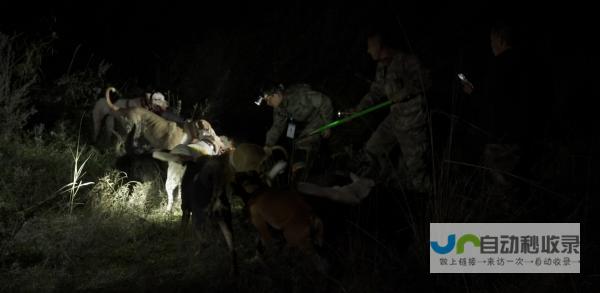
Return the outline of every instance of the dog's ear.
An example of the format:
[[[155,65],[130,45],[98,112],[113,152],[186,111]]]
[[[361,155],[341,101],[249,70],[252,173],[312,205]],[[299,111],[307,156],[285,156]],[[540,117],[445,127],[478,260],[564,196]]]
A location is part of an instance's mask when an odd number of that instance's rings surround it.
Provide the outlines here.
[[[351,172],[350,175],[350,179],[351,177],[352,182],[355,182],[359,180],[359,177],[355,174]]]

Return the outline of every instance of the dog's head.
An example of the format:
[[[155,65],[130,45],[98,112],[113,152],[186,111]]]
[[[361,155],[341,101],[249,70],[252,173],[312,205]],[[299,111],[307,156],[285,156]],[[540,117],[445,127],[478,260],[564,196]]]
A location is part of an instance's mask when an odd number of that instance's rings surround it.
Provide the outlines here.
[[[258,191],[264,187],[264,184],[260,178],[259,174],[253,171],[248,172],[243,172],[235,173],[235,176],[232,185],[234,193],[239,196],[243,200],[246,205],[250,204],[250,200],[256,196],[257,196]]]
[[[204,137],[208,137],[212,135],[216,136],[216,134],[209,123],[205,120],[201,119],[194,121],[190,119],[186,119],[183,125],[184,130],[190,137],[190,142],[193,142],[198,139]]]
[[[216,133],[209,122],[203,119],[200,119],[195,122],[195,125],[199,132],[199,137],[204,136],[210,136],[217,137]]]
[[[206,138],[210,140],[214,144],[217,149],[217,154],[221,154],[234,150],[233,143],[229,138],[225,136],[221,136],[217,135],[211,124],[207,120],[199,119],[193,123],[195,130],[196,128],[196,132],[194,135],[195,138]]]

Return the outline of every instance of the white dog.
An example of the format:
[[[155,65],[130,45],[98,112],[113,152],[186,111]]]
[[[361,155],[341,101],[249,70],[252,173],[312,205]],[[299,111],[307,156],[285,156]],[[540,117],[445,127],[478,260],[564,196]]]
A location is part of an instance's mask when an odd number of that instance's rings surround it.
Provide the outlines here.
[[[193,160],[201,156],[211,156],[218,155],[226,151],[230,148],[216,133],[208,121],[204,120],[200,120],[198,124],[199,135],[189,144],[180,144],[173,148],[170,152],[153,151],[153,158],[168,162],[167,175],[167,179],[165,183],[165,187],[168,197],[167,210],[171,211],[175,197],[181,199],[181,188],[182,180],[186,167],[181,162],[188,159]]]
[[[103,98],[98,100],[95,105],[93,111],[93,120],[94,132],[93,141],[96,142],[98,138],[102,125],[103,120],[105,120],[105,129],[106,137],[109,138],[113,135],[115,115],[108,105],[106,99]],[[168,104],[163,94],[159,92],[153,93],[146,93],[145,97],[142,97],[130,99],[120,99],[114,102],[115,106],[122,108],[142,107],[152,111],[154,109],[162,111],[166,110],[168,108]]]

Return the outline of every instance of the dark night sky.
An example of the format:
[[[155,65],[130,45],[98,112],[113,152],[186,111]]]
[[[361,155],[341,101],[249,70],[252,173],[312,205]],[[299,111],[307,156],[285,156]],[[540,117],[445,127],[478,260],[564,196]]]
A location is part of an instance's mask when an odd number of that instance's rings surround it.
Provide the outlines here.
[[[487,51],[486,33],[490,23],[499,17],[508,18],[521,25],[526,37],[538,34],[552,34],[552,45],[559,50],[585,50],[580,42],[587,42],[594,21],[590,9],[573,2],[547,5],[524,3],[526,1],[483,3],[466,3],[422,1],[372,1],[350,4],[345,1],[314,3],[303,1],[284,1],[274,4],[266,4],[255,1],[221,1],[176,3],[171,1],[154,3],[143,1],[124,1],[120,2],[100,1],[95,3],[82,1],[36,4],[19,1],[15,9],[2,9],[0,25],[3,31],[25,31],[47,34],[55,30],[60,38],[61,55],[68,59],[76,46],[82,44],[81,53],[92,53],[108,60],[129,74],[144,75],[139,65],[156,62],[166,50],[202,42],[209,34],[234,32],[240,36],[258,31],[286,31],[292,36],[322,19],[329,19],[337,24],[356,27],[378,18],[393,18],[397,16],[411,41],[427,39],[433,44],[446,43],[445,50],[451,51],[460,46],[479,46]]]
[[[539,83],[551,78],[572,95],[562,97],[563,102],[573,107],[586,109],[594,90],[594,67],[598,60],[598,52],[591,47],[596,25],[590,8],[578,3],[534,4],[517,1],[513,2],[469,3],[421,1],[372,1],[350,4],[346,1],[324,2],[290,1],[268,4],[251,1],[238,2],[212,1],[177,3],[170,1],[151,3],[145,1],[115,2],[101,1],[94,3],[86,1],[34,4],[21,1],[15,4],[20,8],[1,9],[0,30],[4,32],[24,32],[45,37],[55,31],[59,38],[55,44],[55,54],[46,60],[44,71],[47,77],[57,77],[65,72],[76,48],[80,45],[73,68],[83,68],[92,61],[106,60],[113,65],[107,77],[107,82],[119,84],[133,79],[142,86],[176,89],[185,97],[219,95],[231,96],[234,101],[242,96],[254,96],[261,80],[310,81],[334,97],[356,93],[342,89],[357,81],[347,69],[368,76],[372,71],[363,43],[358,38],[358,30],[381,18],[404,31],[405,37],[437,76],[438,92],[448,92],[457,68],[475,67],[491,56],[488,37],[489,26],[498,18],[508,19],[518,27],[523,51],[530,57],[531,66],[536,68]],[[219,76],[224,76],[225,66],[231,71],[226,83],[238,89],[218,92]],[[275,68],[278,61],[281,68]]]
[[[143,1],[124,1],[120,2],[100,1],[96,3],[82,1],[36,4],[24,2],[17,4],[20,8],[2,9],[0,25],[3,31],[23,31],[43,33],[57,32],[65,55],[77,45],[82,43],[82,49],[104,57],[123,69],[138,63],[156,62],[147,58],[168,48],[184,46],[200,42],[210,34],[235,32],[241,35],[264,30],[287,31],[292,35],[324,18],[357,27],[374,19],[397,16],[411,40],[429,38],[434,43],[442,39],[448,41],[447,50],[453,50],[458,46],[468,46],[487,37],[486,33],[490,23],[499,17],[510,19],[522,26],[526,34],[551,34],[559,39],[552,44],[561,49],[584,50],[578,42],[585,42],[594,22],[590,9],[572,2],[531,6],[526,1],[461,3],[450,2],[438,3],[431,1],[372,1],[350,4],[345,1],[314,3],[303,1],[284,1],[274,4],[266,4],[255,1],[223,1],[175,3],[170,1],[155,3]],[[133,67],[128,72],[139,74]],[[563,44],[559,38],[566,38]],[[484,39],[483,46],[488,46]]]

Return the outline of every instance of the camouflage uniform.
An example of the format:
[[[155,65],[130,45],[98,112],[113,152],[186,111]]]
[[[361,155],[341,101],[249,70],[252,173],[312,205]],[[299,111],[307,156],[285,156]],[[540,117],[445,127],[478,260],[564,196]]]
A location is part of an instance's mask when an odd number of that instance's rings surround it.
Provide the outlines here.
[[[309,85],[305,84],[299,84],[290,87],[282,93],[283,99],[279,107],[274,108],[273,117],[273,125],[267,133],[266,138],[265,145],[270,146],[275,145],[288,126],[288,121],[292,121],[296,125],[296,129],[294,147],[296,148],[295,161],[302,161],[308,165],[309,159],[318,149],[320,140],[320,134],[308,136],[310,132],[332,121],[333,115],[333,108],[330,99],[325,95],[311,89]]]
[[[395,144],[399,144],[401,152],[398,172],[406,175],[409,182],[407,187],[424,193],[430,190],[431,183],[426,161],[426,157],[429,150],[429,144],[427,134],[427,116],[423,92],[424,86],[428,87],[429,81],[426,73],[415,56],[397,52],[388,62],[378,62],[375,80],[372,84],[370,90],[359,103],[357,110],[362,110],[374,104],[380,99],[385,97],[393,101],[389,114],[381,123],[367,142],[365,148],[370,161],[370,168],[363,175],[375,178],[380,174],[386,174],[384,169],[389,166],[388,154]]]

